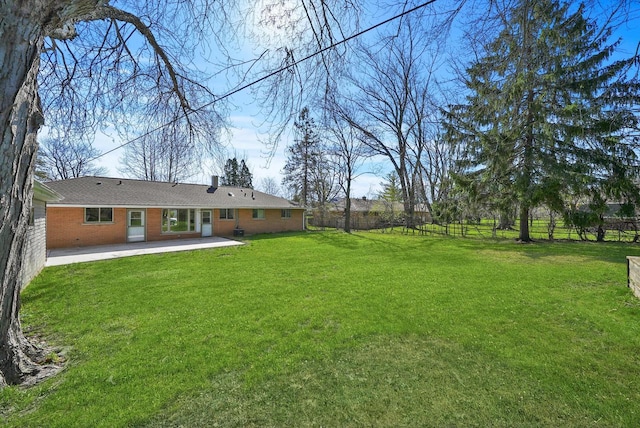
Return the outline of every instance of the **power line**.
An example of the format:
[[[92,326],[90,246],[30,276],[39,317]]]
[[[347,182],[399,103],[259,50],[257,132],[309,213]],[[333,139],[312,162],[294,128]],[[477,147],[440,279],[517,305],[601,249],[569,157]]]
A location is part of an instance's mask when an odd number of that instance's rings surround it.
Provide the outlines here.
[[[334,43],[290,64],[282,67],[262,77],[236,89],[220,97],[193,110],[195,112],[208,108],[214,104],[253,86],[314,57],[348,42],[388,23],[414,12],[435,2],[437,0],[428,0],[428,1],[400,13],[352,35],[338,42]],[[169,125],[186,116],[184,113],[174,119],[155,128],[141,135],[99,155],[89,160],[91,162],[120,149],[153,133],[160,130]]]

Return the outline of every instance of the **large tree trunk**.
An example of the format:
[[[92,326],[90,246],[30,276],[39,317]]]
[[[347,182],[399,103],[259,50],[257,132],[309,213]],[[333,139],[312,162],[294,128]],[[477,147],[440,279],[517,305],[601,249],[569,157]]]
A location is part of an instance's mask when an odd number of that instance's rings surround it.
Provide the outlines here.
[[[529,215],[531,207],[532,191],[533,186],[532,182],[533,166],[534,161],[533,156],[534,134],[533,135],[534,112],[534,100],[535,95],[533,89],[527,90],[527,120],[526,124],[527,128],[525,138],[523,151],[521,184],[522,188],[522,195],[520,203],[520,213],[519,218],[520,222],[519,235],[520,242],[531,242],[529,223]],[[530,57],[530,48],[527,48],[527,57]]]
[[[351,233],[351,202],[350,198],[351,194],[351,173],[349,173],[349,177],[347,180],[346,190],[345,207],[345,216],[344,231],[347,233]]]
[[[499,215],[499,223],[496,229],[503,230],[511,230],[515,223],[513,216],[513,212],[510,207],[509,209],[501,209]]]
[[[55,371],[56,367],[40,365],[44,358],[44,351],[31,344],[23,334],[19,318],[21,282],[20,277],[33,188],[33,179],[37,146],[37,132],[43,122],[37,91],[37,78],[42,42],[42,26],[34,24],[30,2],[2,2],[0,9],[0,215],[0,387],[9,384],[30,384]]]
[[[519,230],[519,240],[522,242],[530,242],[531,240],[530,236],[529,221],[528,223],[529,215],[529,208],[527,204],[521,203],[520,208],[519,221],[520,225]]]

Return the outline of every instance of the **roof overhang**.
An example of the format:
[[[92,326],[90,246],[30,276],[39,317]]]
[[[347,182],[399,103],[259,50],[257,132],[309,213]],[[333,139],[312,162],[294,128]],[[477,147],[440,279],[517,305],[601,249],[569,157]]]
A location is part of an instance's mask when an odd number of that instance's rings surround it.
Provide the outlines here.
[[[34,190],[33,199],[40,200],[48,203],[51,202],[56,202],[60,201],[64,198],[58,193],[44,184],[34,180]]]
[[[229,206],[183,205],[170,205],[166,206],[152,205],[133,205],[111,204],[107,203],[101,204],[70,204],[60,203],[58,199],[58,203],[54,202],[47,205],[50,207],[57,208],[57,207],[64,208],[99,208],[103,207],[118,208],[130,208],[149,209],[147,208],[156,209],[223,209],[280,209],[305,210],[305,207],[295,206]]]

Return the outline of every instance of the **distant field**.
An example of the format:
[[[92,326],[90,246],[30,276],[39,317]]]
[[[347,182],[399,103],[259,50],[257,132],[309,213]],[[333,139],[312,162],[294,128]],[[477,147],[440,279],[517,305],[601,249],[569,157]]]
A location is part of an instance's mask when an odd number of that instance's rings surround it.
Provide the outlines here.
[[[302,426],[477,426],[534,427],[637,426],[640,413],[640,305],[627,288],[625,255],[640,255],[640,245],[618,243],[542,242],[523,245],[510,240],[449,238],[436,235],[367,232],[348,234],[331,231],[252,237],[246,246],[135,257],[46,269],[23,293],[23,325],[64,350],[67,367],[59,376],[31,389],[9,388],[0,391],[0,424],[11,427]]]

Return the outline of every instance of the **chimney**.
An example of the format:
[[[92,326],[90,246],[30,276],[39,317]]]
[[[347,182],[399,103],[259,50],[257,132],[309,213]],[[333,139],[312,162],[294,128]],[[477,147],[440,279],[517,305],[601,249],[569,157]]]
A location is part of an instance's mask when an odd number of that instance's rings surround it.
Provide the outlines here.
[[[212,175],[211,178],[211,186],[207,189],[207,193],[213,193],[217,190],[218,186],[219,177],[216,175]]]

